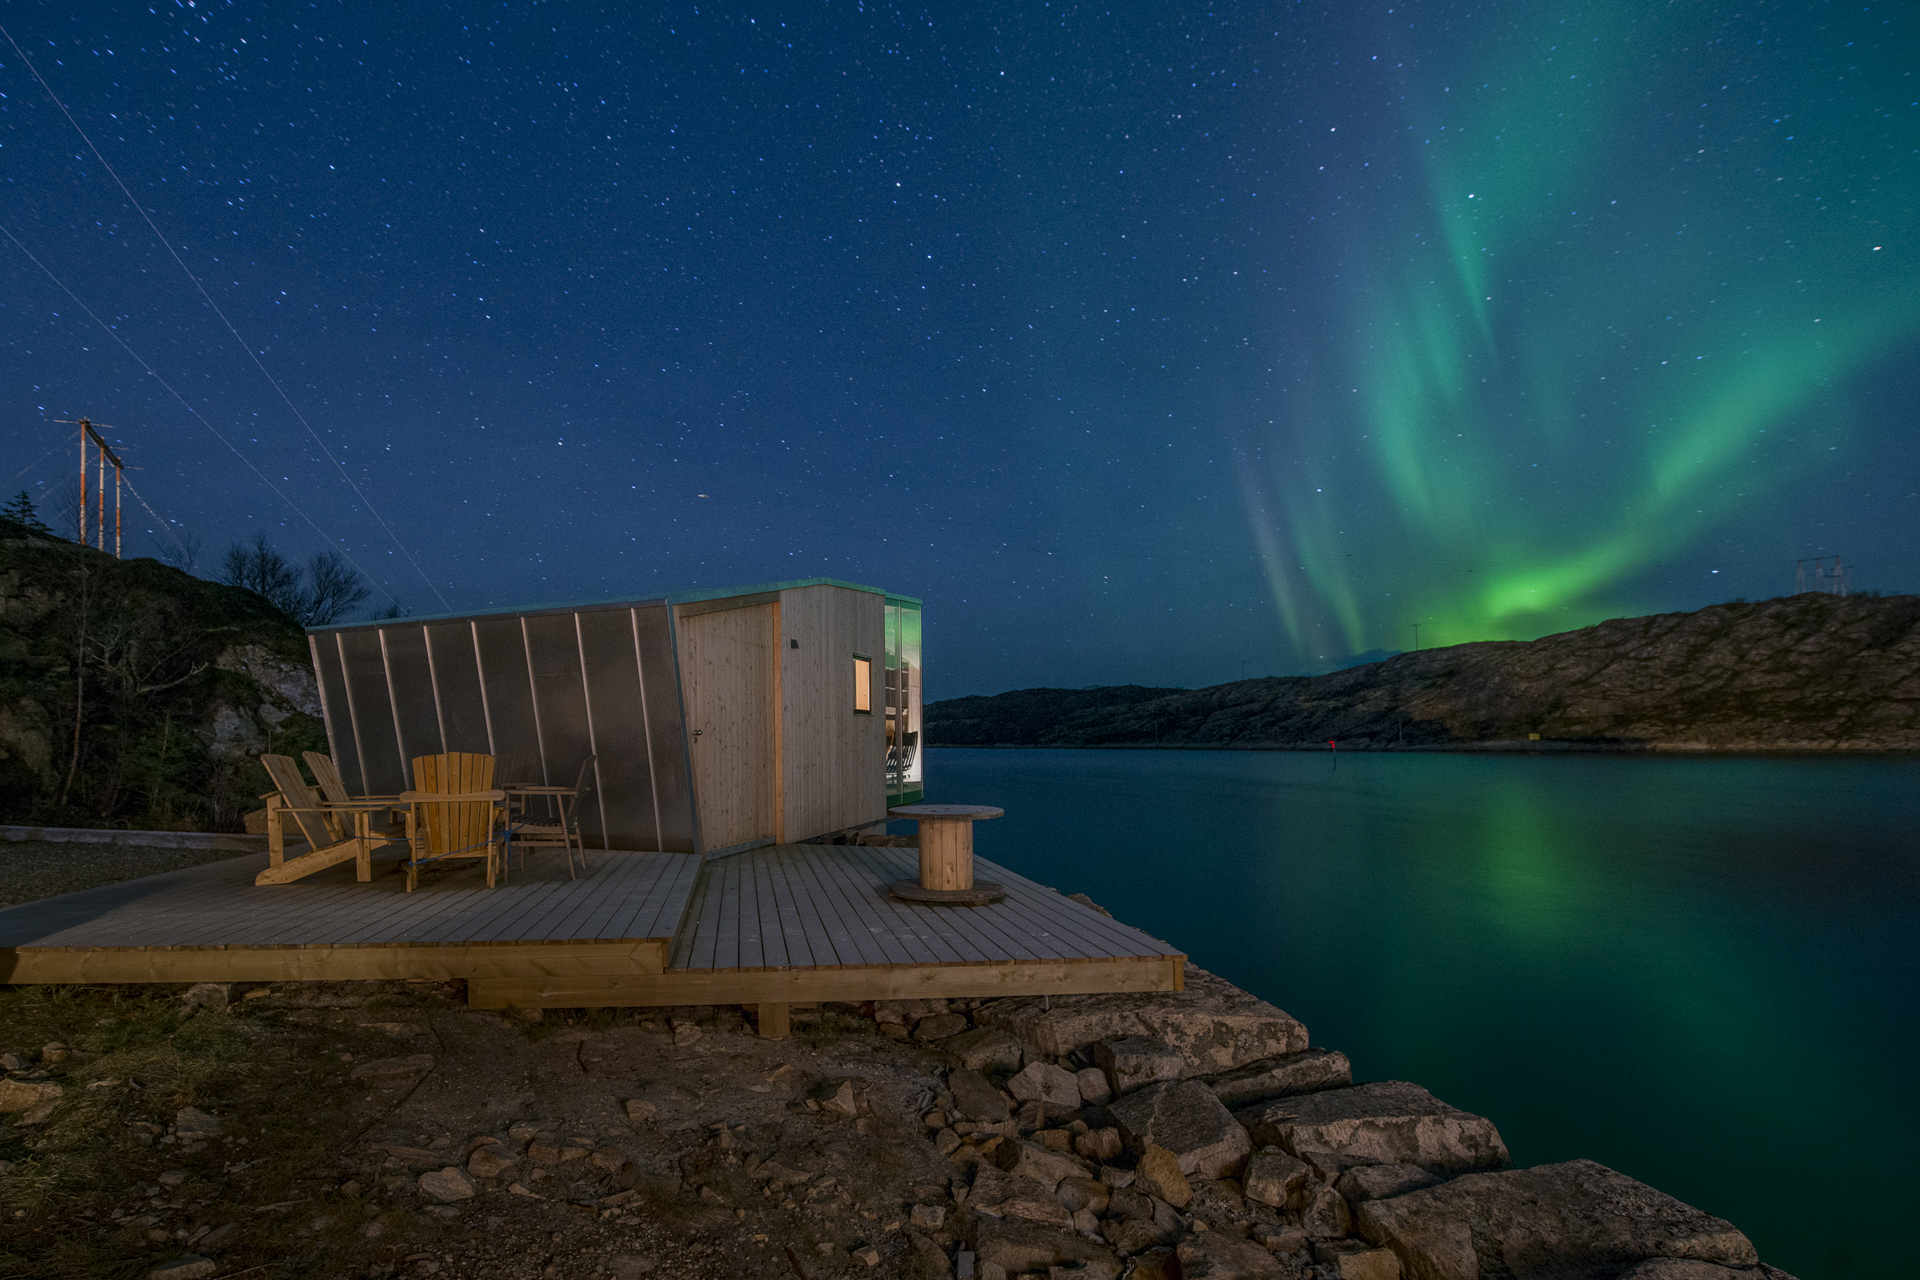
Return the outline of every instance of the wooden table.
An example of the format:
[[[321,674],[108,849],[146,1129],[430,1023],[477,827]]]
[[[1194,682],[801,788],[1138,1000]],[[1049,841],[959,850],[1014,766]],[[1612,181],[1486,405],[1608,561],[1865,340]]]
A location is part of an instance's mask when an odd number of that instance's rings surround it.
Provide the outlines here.
[[[889,808],[890,817],[914,819],[918,821],[920,881],[899,881],[888,887],[891,896],[908,901],[949,905],[986,905],[1004,896],[1004,888],[995,883],[975,881],[973,871],[972,822],[1003,816],[1004,810],[989,806],[939,804],[923,804]]]

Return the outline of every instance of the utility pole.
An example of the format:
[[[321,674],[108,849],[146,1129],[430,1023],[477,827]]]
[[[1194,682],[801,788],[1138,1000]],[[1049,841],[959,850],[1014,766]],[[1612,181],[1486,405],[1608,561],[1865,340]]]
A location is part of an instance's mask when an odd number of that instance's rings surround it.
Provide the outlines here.
[[[1414,642],[1413,647],[1416,651],[1419,649],[1419,639],[1418,634],[1421,624],[1411,624],[1413,632],[1413,638]]]
[[[1834,594],[1844,597],[1848,594],[1846,575],[1839,554],[1805,558],[1796,561],[1795,576],[1795,595],[1810,591],[1818,593]],[[1812,587],[1808,586],[1808,565],[1812,566]]]
[[[122,559],[123,541],[123,524],[121,503],[124,465],[95,428],[109,424],[97,424],[84,417],[78,420],[54,420],[79,427],[80,463],[80,494],[78,508],[78,540],[83,546],[88,544],[87,514],[88,500],[87,447],[90,439],[94,445],[97,476],[95,490],[97,513],[94,529],[94,540],[98,549],[105,550],[105,468],[110,461],[115,473],[115,526],[114,557]]]

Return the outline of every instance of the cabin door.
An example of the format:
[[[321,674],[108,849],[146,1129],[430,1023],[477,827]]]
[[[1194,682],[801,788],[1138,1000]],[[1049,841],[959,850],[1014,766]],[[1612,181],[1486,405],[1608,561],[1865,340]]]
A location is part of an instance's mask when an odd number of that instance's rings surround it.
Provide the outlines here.
[[[679,620],[687,730],[703,852],[776,836],[776,681],[778,605],[768,604],[686,615]]]

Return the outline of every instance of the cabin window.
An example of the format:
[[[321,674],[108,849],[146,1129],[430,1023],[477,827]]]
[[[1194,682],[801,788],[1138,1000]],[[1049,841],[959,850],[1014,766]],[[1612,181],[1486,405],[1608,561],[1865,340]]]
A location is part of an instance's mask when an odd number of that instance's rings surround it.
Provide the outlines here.
[[[857,654],[853,656],[854,670],[854,704],[853,709],[855,714],[870,715],[872,711],[872,699],[871,660],[867,656]]]

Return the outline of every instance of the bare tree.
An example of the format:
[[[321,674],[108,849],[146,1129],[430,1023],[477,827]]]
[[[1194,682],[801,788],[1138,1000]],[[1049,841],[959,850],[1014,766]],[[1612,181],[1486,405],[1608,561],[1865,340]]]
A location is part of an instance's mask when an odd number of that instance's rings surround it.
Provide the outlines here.
[[[158,556],[163,562],[188,573],[192,573],[202,548],[202,539],[196,532],[182,527],[169,527]]]
[[[305,594],[301,587],[299,570],[271,546],[264,531],[258,531],[249,543],[234,544],[228,548],[222,563],[222,580],[228,584],[256,592],[296,621],[305,607]]]
[[[305,593],[303,613],[295,615],[304,627],[324,626],[335,622],[368,598],[371,589],[338,550],[329,549],[312,555],[306,566],[308,585]]]

